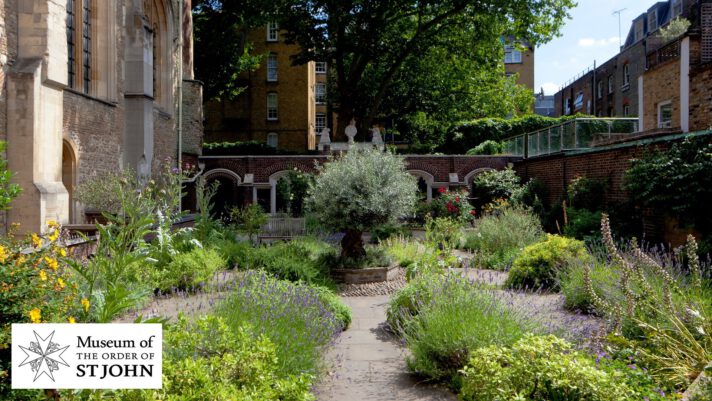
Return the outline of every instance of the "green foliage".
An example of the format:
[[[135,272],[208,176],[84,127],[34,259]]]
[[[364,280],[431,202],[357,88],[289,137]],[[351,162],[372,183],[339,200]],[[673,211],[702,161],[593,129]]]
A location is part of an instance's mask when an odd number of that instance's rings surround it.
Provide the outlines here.
[[[431,201],[431,216],[435,218],[447,218],[452,220],[459,224],[465,224],[474,220],[475,212],[469,202],[466,191],[450,191],[440,187],[439,191],[440,195]]]
[[[564,307],[569,310],[578,312],[600,314],[595,308],[594,302],[586,288],[583,269],[581,265],[572,265],[569,269],[560,272],[558,279],[561,292],[564,296]],[[596,290],[600,295],[614,303],[623,302],[625,297],[616,289],[620,279],[618,271],[607,263],[599,261],[595,261],[590,264],[589,279]]]
[[[500,270],[506,270],[520,253],[523,248],[540,240],[544,233],[538,218],[527,209],[519,207],[509,207],[498,213],[486,214],[476,221],[474,230],[468,231],[465,236],[465,248],[475,253],[474,261],[478,267]]]
[[[607,189],[607,184],[601,180],[578,176],[570,181],[567,190],[567,195],[568,205],[576,208],[588,210],[592,212],[599,211],[604,208],[605,196]]]
[[[410,211],[416,200],[416,190],[415,179],[406,171],[403,159],[394,155],[377,151],[352,151],[337,159],[333,159],[319,168],[320,172],[315,181],[310,200],[311,211],[317,215],[321,223],[336,231],[351,229],[365,231],[386,223],[395,223],[397,219],[406,216]]]
[[[448,154],[461,154],[464,149],[473,149],[487,141],[491,141],[498,142],[504,139],[515,136],[536,131],[540,129],[560,124],[580,116],[565,116],[557,118],[553,118],[530,114],[522,117],[508,118],[483,118],[462,123],[452,127],[446,138],[446,142],[436,150]]]
[[[236,328],[228,326],[222,318],[209,315],[191,323],[184,317],[164,331],[164,344],[163,387],[159,390],[121,390],[116,393],[116,399],[140,401],[166,400],[173,401],[225,400],[229,399],[242,400],[283,400],[306,401],[315,399],[309,390],[314,376],[307,374],[286,375],[278,371],[279,361],[276,346],[266,335],[258,333],[247,324]]]
[[[336,256],[336,250],[331,246],[323,242],[309,238],[301,238],[287,242],[277,243],[270,246],[258,247],[252,254],[247,257],[246,261],[249,268],[260,268],[282,279],[296,282],[301,281],[312,284],[332,285],[328,273],[328,266],[324,266],[323,261],[326,256]]]
[[[404,297],[394,303],[390,316],[401,316],[400,320],[405,322],[400,328],[411,354],[407,361],[409,368],[420,375],[437,380],[449,380],[457,387],[457,372],[465,366],[470,353],[481,347],[493,344],[500,345],[511,345],[527,331],[533,330],[534,326],[520,314],[502,303],[495,293],[477,286],[457,274],[451,274],[446,276],[437,276],[426,284],[433,287],[423,290],[417,288],[410,297]],[[409,318],[414,313],[412,306],[415,306],[415,317]],[[392,323],[399,318],[390,317]],[[403,305],[403,310],[395,309]]]
[[[350,308],[343,302],[339,296],[335,294],[332,290],[326,287],[315,285],[311,285],[310,287],[316,294],[320,300],[326,307],[327,309],[331,311],[343,330],[345,330],[349,327],[352,320],[352,313]]]
[[[381,248],[383,248],[388,255],[395,259],[396,262],[402,267],[407,267],[420,259],[423,254],[433,252],[425,246],[425,245],[410,239],[400,236],[389,238],[381,243]]]
[[[523,251],[514,261],[505,284],[506,288],[527,289],[558,289],[557,275],[560,271],[568,269],[569,265],[574,265],[578,263],[587,263],[593,258],[588,254],[583,242],[577,240],[555,235],[548,235],[544,241],[525,247]]]
[[[426,217],[425,232],[425,240],[427,245],[432,248],[441,250],[448,254],[453,249],[459,246],[461,238],[461,223],[455,219],[447,218],[437,218],[433,219],[428,216]]]
[[[321,269],[325,271],[332,269],[357,269],[373,267],[390,267],[392,260],[387,253],[381,248],[373,246],[369,246],[364,249],[365,253],[362,257],[356,258],[345,256],[336,252],[331,252],[323,253],[317,262]]]
[[[440,279],[432,275],[420,275],[409,281],[407,285],[396,292],[389,301],[387,312],[387,322],[391,330],[399,334],[403,334],[407,326],[419,312],[421,307],[430,303],[435,285],[433,281]]]
[[[591,211],[587,209],[567,208],[568,224],[564,226],[564,235],[589,242],[600,238],[600,221],[602,213],[601,211]]]
[[[341,322],[321,299],[319,291],[305,284],[295,284],[270,277],[263,273],[248,273],[234,290],[229,293],[226,299],[216,307],[215,313],[224,318],[230,329],[235,330],[246,325],[251,326],[269,338],[275,345],[278,366],[276,370],[281,377],[293,375],[316,375],[320,371],[322,360],[321,355],[334,336],[342,330]]]
[[[472,352],[467,366],[461,371],[464,377],[461,398],[466,401],[517,400],[549,400],[576,401],[580,400],[603,401],[632,400],[630,388],[619,382],[617,377],[597,368],[593,361],[576,351],[566,341],[553,336],[537,336],[529,334],[509,347],[494,345],[485,347]]]
[[[163,266],[158,266],[151,271],[151,276],[156,288],[164,292],[170,292],[176,289],[194,289],[208,282],[214,275],[218,271],[225,268],[226,264],[225,259],[214,249],[198,247],[188,252],[177,254],[172,261]]]
[[[472,148],[465,153],[468,155],[496,155],[502,153],[503,149],[502,143],[492,140],[487,140]]]
[[[398,225],[392,224],[385,224],[374,228],[371,231],[371,243],[381,243],[386,240],[393,237],[411,237],[411,232],[406,228]]]
[[[712,215],[708,210],[712,200],[712,175],[708,173],[712,168],[712,145],[706,137],[690,138],[672,145],[669,150],[649,152],[639,159],[633,161],[631,167],[626,173],[624,186],[635,203],[641,206],[653,208],[659,213],[666,213],[680,218],[683,225],[691,225],[701,233],[706,240],[712,233]]]
[[[254,242],[254,238],[259,232],[262,226],[266,224],[268,220],[268,216],[259,204],[254,203],[241,208],[237,207],[230,210],[230,218],[238,231],[248,234],[250,242]]]
[[[691,25],[690,21],[682,17],[678,16],[669,22],[669,24],[665,27],[661,28],[657,36],[661,39],[663,43],[668,43],[676,39],[681,36],[687,32]]]
[[[0,157],[0,210],[7,210],[12,200],[21,194],[22,189],[19,185],[11,183],[10,182],[12,178],[12,173],[7,168],[7,161],[4,157]],[[0,153],[4,153],[6,150],[7,143],[3,141],[0,141]]]
[[[305,201],[308,195],[308,191],[314,179],[313,175],[295,169],[290,171],[286,176],[279,179],[276,190],[276,200],[278,212],[284,212],[294,217],[303,217],[305,209]]]
[[[481,211],[485,207],[492,204],[498,200],[509,200],[513,195],[522,190],[521,179],[512,168],[508,168],[504,170],[490,170],[477,175],[472,182],[471,193],[471,197],[473,197],[476,208]]]
[[[261,155],[285,155],[308,154],[317,154],[317,151],[302,151],[298,152],[272,147],[263,142],[257,141],[238,141],[234,142],[209,142],[203,144],[203,155],[210,156],[238,156]]]

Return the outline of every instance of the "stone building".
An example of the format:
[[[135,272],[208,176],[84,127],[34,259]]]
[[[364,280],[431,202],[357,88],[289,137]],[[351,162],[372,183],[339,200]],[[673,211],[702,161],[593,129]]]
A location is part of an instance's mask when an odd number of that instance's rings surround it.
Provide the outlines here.
[[[655,3],[645,12],[633,20],[627,36],[618,54],[605,62],[590,69],[563,86],[555,96],[556,116],[569,115],[579,113],[595,115],[601,117],[631,117],[640,115],[639,91],[639,79],[649,67],[646,55],[661,46],[658,34],[669,22],[678,17],[688,18],[695,26],[700,5],[704,0],[668,0]]]
[[[83,222],[83,208],[72,196],[77,185],[92,177],[127,168],[148,176],[163,162],[176,163],[184,155],[199,155],[202,143],[202,84],[193,80],[191,0],[0,0],[0,139],[7,141],[7,157],[14,181],[22,186],[23,192],[7,214],[6,223],[20,222],[23,231],[40,231],[46,220],[52,219],[65,223]]]
[[[258,69],[244,75],[243,84],[246,90],[233,101],[215,100],[207,102],[205,106],[206,120],[206,141],[212,142],[257,141],[277,148],[300,152],[315,149],[322,128],[335,126],[335,116],[327,110],[327,64],[323,62],[311,62],[300,65],[292,65],[291,56],[297,53],[299,49],[298,45],[285,43],[283,33],[274,22],[263,27],[247,32],[247,41],[253,44],[253,53],[265,55]]]

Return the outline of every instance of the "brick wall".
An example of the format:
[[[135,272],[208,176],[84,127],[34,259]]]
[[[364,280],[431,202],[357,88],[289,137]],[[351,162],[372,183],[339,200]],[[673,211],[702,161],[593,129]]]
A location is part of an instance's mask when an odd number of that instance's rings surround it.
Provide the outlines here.
[[[692,69],[690,73],[690,131],[705,130],[712,128],[712,62]]]
[[[645,99],[643,104],[644,110],[644,129],[646,130],[658,128],[658,106],[663,102],[671,101],[672,105],[672,127],[680,127],[681,123],[680,114],[680,58],[668,61],[649,70],[643,74]]]

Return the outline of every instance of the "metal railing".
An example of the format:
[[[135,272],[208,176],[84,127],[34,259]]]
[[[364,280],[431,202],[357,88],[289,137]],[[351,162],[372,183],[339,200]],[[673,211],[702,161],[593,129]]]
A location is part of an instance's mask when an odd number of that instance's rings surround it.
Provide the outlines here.
[[[546,155],[567,150],[592,148],[599,144],[613,140],[624,139],[634,133],[638,132],[638,118],[578,118],[570,121],[533,132],[509,138],[504,141],[504,154],[508,155],[519,156],[526,158]]]
[[[266,224],[262,226],[258,235],[260,237],[284,237],[286,238],[305,235],[306,231],[305,218],[298,218],[282,216],[270,216]]]

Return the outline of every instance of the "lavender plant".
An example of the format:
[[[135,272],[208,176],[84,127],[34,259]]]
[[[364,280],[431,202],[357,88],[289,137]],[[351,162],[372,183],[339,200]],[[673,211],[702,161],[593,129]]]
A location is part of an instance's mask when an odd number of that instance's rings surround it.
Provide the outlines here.
[[[320,372],[321,354],[342,329],[342,325],[332,309],[322,300],[317,291],[306,285],[292,283],[275,279],[262,272],[250,272],[240,282],[227,298],[216,307],[216,314],[222,317],[233,330],[246,325],[251,325],[265,335],[274,343],[280,372],[284,375],[308,373],[316,375]]]

